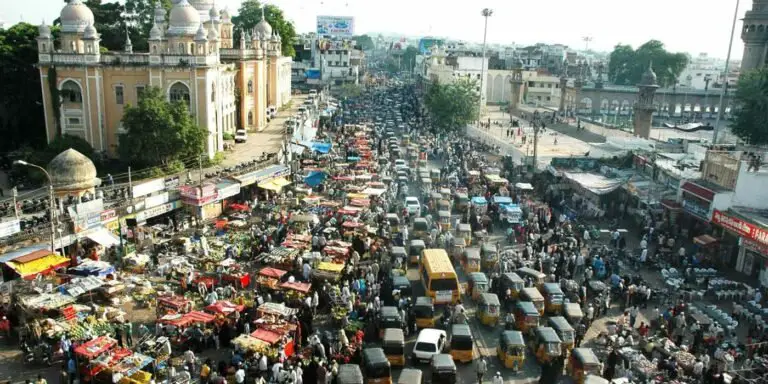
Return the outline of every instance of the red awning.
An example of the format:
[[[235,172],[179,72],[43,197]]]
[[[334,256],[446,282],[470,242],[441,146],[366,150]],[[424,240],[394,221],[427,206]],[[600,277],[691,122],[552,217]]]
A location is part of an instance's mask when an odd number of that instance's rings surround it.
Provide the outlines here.
[[[222,314],[226,315],[236,312],[234,311],[241,312],[245,309],[245,305],[237,305],[232,303],[228,301],[219,301],[215,303],[206,307],[205,306],[205,310],[217,314]]]
[[[698,245],[705,246],[705,247],[710,245],[716,243],[718,240],[709,235],[704,234],[694,238],[694,243]]]
[[[258,329],[249,335],[263,341],[271,345],[277,342],[281,339],[282,335],[268,330],[262,329]]]
[[[683,184],[682,189],[698,197],[711,202],[714,198],[715,192],[707,188],[701,186],[691,181],[687,181]]]
[[[300,292],[304,293],[308,293],[309,292],[311,288],[311,284],[307,283],[295,282],[285,282],[280,285],[280,287],[286,289],[291,289]]]
[[[661,201],[661,205],[666,208],[672,210],[678,210],[682,209],[682,205],[676,201],[674,200],[664,199]]]
[[[262,268],[259,272],[259,275],[272,278],[279,279],[288,272],[286,272],[286,271],[270,267],[264,267],[266,268]]]

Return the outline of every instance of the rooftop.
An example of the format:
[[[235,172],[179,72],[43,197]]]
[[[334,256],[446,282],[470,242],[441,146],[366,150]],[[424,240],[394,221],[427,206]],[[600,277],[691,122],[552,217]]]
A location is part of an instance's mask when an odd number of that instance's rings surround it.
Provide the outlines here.
[[[747,220],[751,221],[764,227],[768,227],[768,210],[764,209],[756,209],[744,207],[731,207],[731,211],[741,217]]]

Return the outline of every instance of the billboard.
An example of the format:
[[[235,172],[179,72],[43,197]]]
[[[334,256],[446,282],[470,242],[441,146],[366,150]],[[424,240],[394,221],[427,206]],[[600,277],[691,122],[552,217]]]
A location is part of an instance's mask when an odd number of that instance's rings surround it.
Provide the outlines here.
[[[319,36],[325,35],[336,36],[350,36],[354,35],[354,18],[350,16],[317,16],[317,29],[316,31]]]
[[[420,54],[425,55],[429,55],[431,47],[436,45],[439,46],[444,45],[444,40],[426,37],[420,40],[418,47]]]

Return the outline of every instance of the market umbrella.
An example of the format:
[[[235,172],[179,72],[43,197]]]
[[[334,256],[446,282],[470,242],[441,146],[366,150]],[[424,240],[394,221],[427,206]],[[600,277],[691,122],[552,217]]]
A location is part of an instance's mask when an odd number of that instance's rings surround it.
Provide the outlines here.
[[[320,184],[324,181],[327,176],[326,172],[320,171],[312,171],[305,177],[304,181],[308,186],[313,187],[314,187]]]

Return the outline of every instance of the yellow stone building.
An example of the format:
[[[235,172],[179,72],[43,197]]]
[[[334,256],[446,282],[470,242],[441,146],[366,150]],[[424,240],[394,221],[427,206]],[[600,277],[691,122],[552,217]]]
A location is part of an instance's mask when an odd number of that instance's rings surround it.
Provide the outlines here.
[[[47,139],[51,142],[57,135],[56,109],[51,98],[50,86],[55,85],[59,92],[59,122],[62,133],[80,136],[89,142],[95,150],[115,156],[120,134],[124,132],[121,122],[124,106],[135,105],[142,91],[148,86],[160,87],[170,100],[186,102],[196,122],[209,132],[207,152],[210,157],[223,149],[223,134],[237,130],[236,92],[240,93],[240,123],[248,131],[259,131],[266,127],[268,106],[281,107],[291,99],[291,58],[281,56],[281,38],[263,18],[253,30],[243,31],[241,41],[233,42],[234,30],[229,12],[217,10],[213,0],[174,0],[170,13],[159,7],[155,10],[154,24],[149,37],[149,52],[134,52],[128,36],[122,52],[101,52],[99,32],[94,27],[94,13],[80,0],[71,0],[60,12],[61,32],[58,49],[54,48],[50,27],[44,24],[39,27],[38,47]],[[48,74],[56,74],[56,79],[49,81]]]

